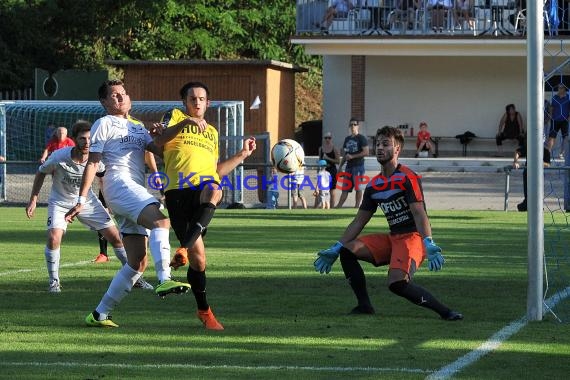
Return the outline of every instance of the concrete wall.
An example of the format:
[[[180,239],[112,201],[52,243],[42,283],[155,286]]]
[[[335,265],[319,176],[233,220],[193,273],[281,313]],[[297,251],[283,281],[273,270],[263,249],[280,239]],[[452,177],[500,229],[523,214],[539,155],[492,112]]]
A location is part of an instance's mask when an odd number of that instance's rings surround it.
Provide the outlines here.
[[[419,122],[424,120],[429,124],[432,135],[453,136],[469,130],[481,137],[494,137],[506,104],[514,103],[526,122],[526,57],[403,57],[369,56],[366,61],[366,83],[365,118],[361,133],[372,136],[378,127],[408,123],[417,132]],[[339,145],[348,131],[347,127],[351,108],[350,80],[351,74],[350,56],[324,56],[324,130],[331,130],[336,137],[335,142]]]
[[[349,134],[348,123],[351,117],[351,56],[323,56],[323,132],[331,131],[333,134],[333,142],[338,146],[343,143],[344,137]]]

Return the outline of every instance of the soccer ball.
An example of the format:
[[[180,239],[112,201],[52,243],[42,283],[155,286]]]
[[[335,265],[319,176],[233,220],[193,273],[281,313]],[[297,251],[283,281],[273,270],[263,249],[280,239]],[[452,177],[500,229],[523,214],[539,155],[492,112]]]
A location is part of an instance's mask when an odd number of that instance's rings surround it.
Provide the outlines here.
[[[297,142],[291,139],[283,139],[276,143],[272,148],[271,155],[272,162],[275,168],[282,173],[290,174],[299,170],[304,164],[304,151],[301,145]]]

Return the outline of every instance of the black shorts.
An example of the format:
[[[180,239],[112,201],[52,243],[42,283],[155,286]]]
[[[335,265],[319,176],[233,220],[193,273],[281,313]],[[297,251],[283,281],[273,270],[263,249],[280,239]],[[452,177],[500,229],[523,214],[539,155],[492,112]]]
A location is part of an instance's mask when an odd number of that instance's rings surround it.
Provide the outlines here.
[[[336,166],[327,166],[326,169],[326,171],[330,173],[332,181],[331,185],[330,190],[334,190],[336,188],[337,180],[337,170]]]
[[[196,223],[198,216],[197,212],[201,204],[200,199],[201,189],[197,188],[186,188],[182,189],[173,189],[165,192],[165,203],[169,216],[171,225],[180,244],[182,246],[188,228]],[[203,186],[212,185],[220,185],[213,181],[208,181],[203,184]]]
[[[563,137],[567,137],[569,132],[569,124],[567,120],[563,120],[559,121],[553,121],[553,126],[550,131],[549,136],[550,137],[555,139],[559,131],[561,132],[562,136]]]

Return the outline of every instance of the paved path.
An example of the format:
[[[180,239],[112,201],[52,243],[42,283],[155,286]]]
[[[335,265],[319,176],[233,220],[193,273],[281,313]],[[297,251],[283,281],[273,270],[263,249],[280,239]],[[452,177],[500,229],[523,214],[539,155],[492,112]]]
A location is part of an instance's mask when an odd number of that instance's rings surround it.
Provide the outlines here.
[[[505,173],[447,172],[425,172],[420,173],[428,210],[495,210],[499,211],[504,209]],[[510,182],[509,211],[516,210],[516,204],[522,200],[522,176],[520,171],[512,174]],[[352,207],[354,203],[354,198],[351,193],[344,207]]]

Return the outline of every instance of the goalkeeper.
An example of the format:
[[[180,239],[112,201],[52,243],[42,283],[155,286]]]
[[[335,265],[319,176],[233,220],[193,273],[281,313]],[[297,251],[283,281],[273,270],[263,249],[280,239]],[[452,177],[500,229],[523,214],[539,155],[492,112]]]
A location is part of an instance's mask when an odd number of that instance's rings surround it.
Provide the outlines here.
[[[433,242],[429,220],[426,211],[420,177],[407,167],[398,163],[398,158],[403,148],[404,138],[398,129],[387,126],[378,130],[376,134],[376,157],[382,168],[382,174],[372,179],[365,190],[362,203],[355,217],[343,233],[339,241],[329,248],[318,252],[318,256],[314,263],[315,270],[321,273],[329,273],[334,262],[339,256],[343,271],[358,301],[357,306],[352,309],[351,314],[375,314],[369,297],[364,273],[359,261],[366,261],[376,266],[389,265],[388,284],[390,291],[417,305],[430,309],[439,314],[442,319],[451,321],[464,319],[462,314],[452,310],[438,301],[430,292],[413,282],[413,275],[427,256],[429,269],[433,271],[441,270],[445,261],[440,248]],[[383,210],[391,232],[358,236],[379,207]]]

